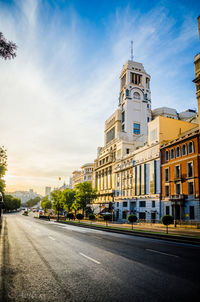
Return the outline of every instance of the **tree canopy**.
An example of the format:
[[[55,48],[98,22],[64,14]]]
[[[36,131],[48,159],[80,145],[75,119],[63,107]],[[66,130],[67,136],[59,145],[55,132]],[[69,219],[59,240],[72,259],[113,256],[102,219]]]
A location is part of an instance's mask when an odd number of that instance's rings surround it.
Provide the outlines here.
[[[4,198],[4,202],[5,210],[7,211],[18,210],[16,209],[20,208],[21,204],[21,200],[18,198],[16,198],[10,195],[5,195]]]
[[[0,147],[0,192],[4,192],[5,188],[5,181],[1,178],[4,176],[7,169],[7,156],[6,151],[4,147]]]
[[[72,208],[72,206],[75,200],[75,191],[71,189],[65,189],[62,193],[62,201],[64,204],[64,208],[68,211],[66,212],[70,212]]]
[[[59,190],[55,190],[53,191],[52,191],[50,195],[53,202],[52,206],[55,212],[57,213],[64,210],[65,205],[63,201],[63,195],[61,191]]]
[[[92,200],[97,198],[97,195],[96,190],[93,189],[91,183],[89,182],[84,182],[76,185],[75,189],[76,193],[75,195],[75,199],[79,205],[79,206],[82,210],[84,215],[85,210],[88,204],[89,205],[92,201]]]
[[[25,206],[30,207],[32,207],[39,203],[41,199],[40,197],[37,197],[33,198],[29,200],[25,203]]]
[[[14,59],[12,58],[16,57],[16,51],[17,47],[16,44],[10,41],[7,41],[3,35],[1,31],[0,33],[0,57],[6,60],[9,59]]]
[[[45,196],[41,201],[41,205],[45,212],[48,210],[46,209],[51,209],[52,205],[52,203],[49,199],[48,196]]]

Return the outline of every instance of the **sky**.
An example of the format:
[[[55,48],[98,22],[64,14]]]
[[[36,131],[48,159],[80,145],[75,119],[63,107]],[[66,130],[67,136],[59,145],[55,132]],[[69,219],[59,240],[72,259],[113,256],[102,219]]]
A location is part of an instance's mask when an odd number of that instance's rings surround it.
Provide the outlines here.
[[[0,145],[6,147],[8,156],[8,170],[6,175],[7,191],[26,190],[32,188],[43,195],[45,186],[58,187],[58,177],[67,183],[73,171],[79,169],[82,164],[95,161],[97,146],[103,146],[104,122],[117,109],[119,89],[119,78],[122,67],[130,57],[130,41],[133,40],[134,60],[143,63],[145,69],[151,76],[152,108],[166,106],[174,108],[179,112],[189,108],[193,109],[197,108],[194,80],[194,57],[200,50],[198,34],[197,18],[200,13],[200,1],[170,1],[100,0],[73,0],[28,0],[0,1],[0,30],[8,40],[15,42],[18,46],[16,59],[8,61],[0,60]]]

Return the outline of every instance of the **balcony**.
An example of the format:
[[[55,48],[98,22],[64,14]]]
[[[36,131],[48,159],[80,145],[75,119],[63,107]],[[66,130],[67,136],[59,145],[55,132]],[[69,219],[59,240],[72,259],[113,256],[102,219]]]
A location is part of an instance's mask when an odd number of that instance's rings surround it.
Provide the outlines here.
[[[185,195],[181,194],[177,194],[175,195],[171,195],[169,199],[171,201],[172,205],[178,205],[176,204],[183,205],[184,205],[185,199]]]
[[[175,200],[173,201],[180,200],[184,200],[185,199],[185,195],[183,194],[174,194],[176,195],[171,195],[170,198],[171,201]]]

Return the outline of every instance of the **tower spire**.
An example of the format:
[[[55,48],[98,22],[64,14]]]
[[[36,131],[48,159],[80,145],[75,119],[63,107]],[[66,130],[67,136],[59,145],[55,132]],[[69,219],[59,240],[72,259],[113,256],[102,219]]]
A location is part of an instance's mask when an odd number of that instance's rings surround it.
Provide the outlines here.
[[[131,61],[133,61],[133,41],[131,39]]]

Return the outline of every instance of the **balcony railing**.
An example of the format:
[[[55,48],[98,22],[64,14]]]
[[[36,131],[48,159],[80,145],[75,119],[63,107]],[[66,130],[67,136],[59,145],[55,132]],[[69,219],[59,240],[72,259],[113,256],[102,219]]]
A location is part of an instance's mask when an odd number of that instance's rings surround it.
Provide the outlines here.
[[[184,198],[186,197],[182,194],[174,194],[176,195],[171,195],[170,198],[171,201],[178,201],[186,199]]]

